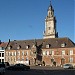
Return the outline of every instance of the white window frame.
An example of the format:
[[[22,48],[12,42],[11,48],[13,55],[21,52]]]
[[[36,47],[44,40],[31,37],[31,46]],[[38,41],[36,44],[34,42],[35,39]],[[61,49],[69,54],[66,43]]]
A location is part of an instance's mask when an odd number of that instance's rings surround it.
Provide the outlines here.
[[[47,55],[49,55],[49,51],[47,51]]]
[[[63,43],[62,42],[61,47],[65,47],[66,45],[67,44]]]
[[[52,55],[54,55],[54,51],[52,49]]]
[[[24,56],[24,51],[22,51],[22,55]]]
[[[70,63],[73,63],[73,57],[70,57],[69,60]]]
[[[46,53],[47,52],[43,51],[43,55],[46,55]]]
[[[62,50],[62,55],[65,55],[65,50]]]
[[[68,54],[73,55],[73,50],[68,51],[71,53]]]
[[[49,48],[49,44],[48,45],[47,43],[46,48]]]
[[[26,48],[27,49],[30,47],[27,45]]]
[[[20,57],[20,51],[17,51],[17,53]]]

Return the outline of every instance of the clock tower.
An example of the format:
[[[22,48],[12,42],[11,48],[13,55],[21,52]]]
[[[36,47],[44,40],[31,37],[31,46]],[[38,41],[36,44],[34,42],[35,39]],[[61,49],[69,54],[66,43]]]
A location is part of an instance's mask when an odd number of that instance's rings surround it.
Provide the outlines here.
[[[54,15],[54,10],[51,4],[51,3],[50,1],[50,6],[48,8],[48,15],[46,16],[45,23],[45,30],[43,34],[45,36],[43,37],[44,39],[51,38],[57,38],[58,37],[58,33],[56,33],[56,19]]]

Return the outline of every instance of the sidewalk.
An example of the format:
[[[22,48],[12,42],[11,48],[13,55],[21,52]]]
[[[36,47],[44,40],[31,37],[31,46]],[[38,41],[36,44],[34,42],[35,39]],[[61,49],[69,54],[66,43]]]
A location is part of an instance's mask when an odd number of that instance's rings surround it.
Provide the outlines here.
[[[45,66],[30,66],[31,69],[36,69],[43,70],[41,69],[46,70],[60,70],[64,68],[60,67],[57,67]]]

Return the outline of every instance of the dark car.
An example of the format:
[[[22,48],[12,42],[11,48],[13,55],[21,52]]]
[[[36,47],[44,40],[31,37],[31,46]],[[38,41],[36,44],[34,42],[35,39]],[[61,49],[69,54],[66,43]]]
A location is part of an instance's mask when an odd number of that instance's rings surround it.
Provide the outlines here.
[[[0,63],[0,75],[3,75],[5,72],[5,64]]]
[[[11,65],[7,62],[1,62],[1,64],[5,64],[5,68]]]
[[[23,70],[29,70],[30,68],[31,67],[23,64],[16,64],[12,66],[10,66],[6,69],[11,70],[18,70],[16,71]]]

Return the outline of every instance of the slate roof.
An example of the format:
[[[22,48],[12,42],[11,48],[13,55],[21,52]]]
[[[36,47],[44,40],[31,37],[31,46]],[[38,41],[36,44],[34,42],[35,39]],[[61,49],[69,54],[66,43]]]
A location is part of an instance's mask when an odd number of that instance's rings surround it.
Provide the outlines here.
[[[38,39],[34,40],[36,39],[30,40],[18,40],[10,41],[7,47],[11,47],[12,50],[16,50],[19,45],[20,47],[20,49],[24,49],[25,50],[27,45],[28,46],[30,47],[27,49],[32,49],[30,48],[34,45],[32,44],[35,44],[36,42],[37,46],[42,45],[42,49],[46,49],[46,45],[50,45],[50,48],[62,48],[61,45],[62,44],[64,43],[65,44],[65,48],[74,47],[75,47],[75,45],[70,39],[65,37],[66,38],[57,38],[43,39]],[[7,48],[6,47],[6,49],[7,49]]]

